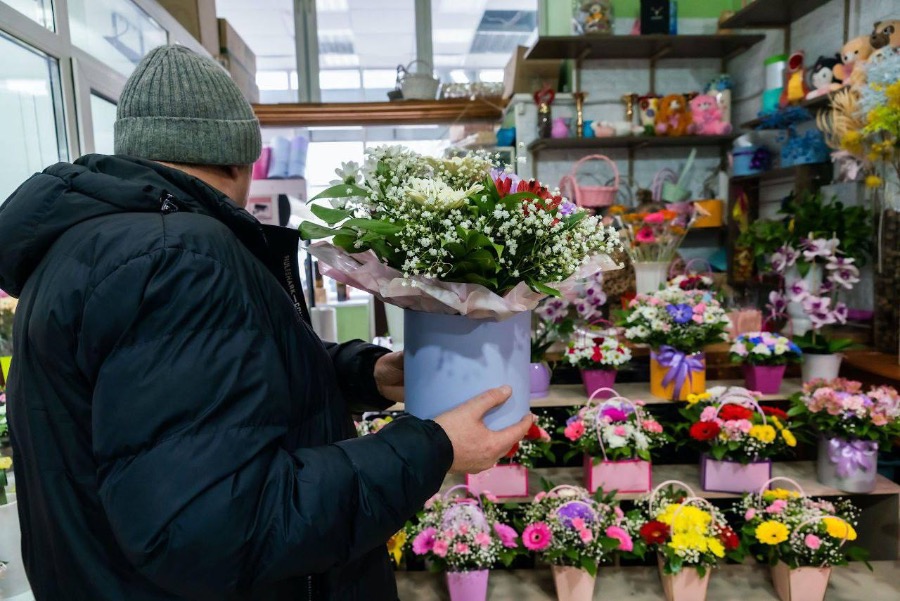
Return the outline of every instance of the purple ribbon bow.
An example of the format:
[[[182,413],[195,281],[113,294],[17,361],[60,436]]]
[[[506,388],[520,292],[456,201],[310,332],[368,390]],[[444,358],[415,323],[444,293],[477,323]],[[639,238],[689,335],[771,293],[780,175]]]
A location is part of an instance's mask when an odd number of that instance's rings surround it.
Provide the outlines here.
[[[704,362],[698,357],[694,355],[688,355],[668,345],[662,345],[656,356],[656,361],[663,367],[669,368],[667,373],[662,382],[663,387],[666,387],[673,382],[675,382],[674,393],[676,397],[680,394],[686,378],[692,384],[692,376],[693,372],[701,372],[705,369]]]
[[[833,438],[828,441],[828,456],[831,463],[836,464],[836,472],[839,477],[846,478],[859,470],[868,471],[875,471],[877,464],[877,454],[878,446],[876,442],[859,440],[849,441],[839,438]]]

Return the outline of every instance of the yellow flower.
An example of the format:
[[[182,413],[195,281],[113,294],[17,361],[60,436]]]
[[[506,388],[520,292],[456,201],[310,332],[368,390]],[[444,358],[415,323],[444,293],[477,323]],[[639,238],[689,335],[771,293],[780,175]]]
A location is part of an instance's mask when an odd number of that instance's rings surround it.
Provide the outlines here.
[[[682,533],[674,534],[668,546],[678,551],[694,550],[703,553],[707,552],[708,548],[708,538],[701,534],[694,532]]]
[[[875,175],[870,175],[866,177],[865,182],[866,186],[870,188],[878,188],[883,184],[883,180],[879,176]]]
[[[788,447],[796,447],[797,443],[796,437],[789,430],[785,429],[781,431],[781,435]]]
[[[766,444],[773,442],[775,440],[776,434],[774,427],[767,425],[756,425],[751,428],[749,434],[750,436]]]
[[[396,565],[399,566],[401,561],[404,547],[407,540],[407,536],[405,530],[401,530],[390,538],[387,544],[389,553],[393,558]]]
[[[773,424],[779,431],[783,429],[784,427],[781,423],[777,416],[770,416],[768,419],[768,423]]]
[[[689,393],[686,398],[686,402],[690,405],[694,405],[697,404],[700,400],[699,395],[693,393]]]
[[[723,545],[719,539],[713,538],[707,538],[707,545],[710,552],[717,557],[722,558],[725,554]]]
[[[847,541],[854,541],[858,537],[854,527],[844,520],[836,517],[827,517],[822,520],[826,524],[827,533],[832,537],[842,539],[846,538]]]
[[[800,497],[800,493],[796,492],[796,491],[780,488],[764,491],[763,498],[768,502],[778,499],[783,499],[796,498]]]
[[[770,520],[762,523],[755,529],[755,537],[762,543],[770,545],[777,545],[787,540],[789,533],[787,526],[782,523]]]
[[[9,470],[12,466],[12,459],[8,457],[0,457],[0,470]]]

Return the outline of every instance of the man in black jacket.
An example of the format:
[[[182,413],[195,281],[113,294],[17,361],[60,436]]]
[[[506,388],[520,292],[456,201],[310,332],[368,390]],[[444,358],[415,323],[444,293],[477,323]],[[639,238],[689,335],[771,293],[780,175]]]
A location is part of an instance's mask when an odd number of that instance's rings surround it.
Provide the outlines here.
[[[15,321],[15,356],[7,393],[26,569],[37,600],[131,601],[170,600],[394,600],[397,594],[384,543],[440,486],[447,471],[484,470],[526,433],[531,417],[502,432],[487,431],[480,418],[508,398],[509,390],[493,390],[432,421],[401,418],[375,435],[356,440],[349,407],[383,407],[402,396],[401,357],[358,341],[341,345],[322,343],[308,326],[297,279],[297,233],[279,228],[264,228],[244,210],[251,168],[260,151],[260,130],[249,106],[219,66],[178,46],[152,50],[126,84],[118,109],[115,156],[88,155],[71,164],[57,164],[27,180],[0,208],[0,287],[20,298]]]

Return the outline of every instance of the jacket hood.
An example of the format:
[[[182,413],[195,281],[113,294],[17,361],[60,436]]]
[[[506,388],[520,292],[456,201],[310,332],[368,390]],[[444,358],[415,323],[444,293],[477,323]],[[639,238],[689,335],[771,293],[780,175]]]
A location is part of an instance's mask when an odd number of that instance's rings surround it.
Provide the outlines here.
[[[167,198],[176,210],[206,214],[225,222],[253,252],[264,239],[259,222],[221,193],[195,177],[155,162],[126,157],[93,154],[82,157],[73,163],[58,163],[31,177],[18,188],[0,208],[0,288],[18,298],[30,276],[59,237],[70,228],[83,222],[117,213],[161,213]]]

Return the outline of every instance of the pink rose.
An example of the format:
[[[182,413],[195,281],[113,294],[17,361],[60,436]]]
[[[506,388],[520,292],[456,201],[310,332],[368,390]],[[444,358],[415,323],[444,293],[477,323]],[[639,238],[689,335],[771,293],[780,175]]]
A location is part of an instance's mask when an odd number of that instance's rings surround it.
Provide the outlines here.
[[[494,524],[493,529],[500,539],[502,545],[507,548],[515,548],[517,545],[516,540],[518,536],[515,529],[505,524],[498,523]]]
[[[417,555],[422,555],[433,550],[436,541],[435,540],[436,532],[435,528],[427,528],[418,534],[413,541],[413,552]]]
[[[621,521],[624,517],[624,513],[622,509],[617,505],[613,508],[614,513],[619,521]]]
[[[456,537],[457,535],[456,531],[452,529],[447,529],[442,532],[442,537],[445,539],[452,539]]]
[[[656,297],[652,297],[647,300],[649,305],[654,306],[655,306],[659,305],[661,301],[657,298]]]
[[[702,315],[700,314],[694,314],[692,317],[692,321],[698,324],[703,324],[704,319]]]
[[[433,553],[439,557],[446,557],[448,550],[449,550],[448,543],[443,540],[439,539],[434,541],[433,548]]]
[[[706,304],[701,302],[693,307],[693,313],[696,314],[702,314],[707,309]]]
[[[781,514],[787,506],[787,501],[783,499],[779,499],[772,502],[765,510],[766,513],[773,514]]]
[[[593,540],[593,532],[589,529],[584,529],[579,531],[579,535],[583,543],[588,544]]]
[[[458,542],[455,547],[455,553],[463,555],[469,553],[469,548],[468,544],[462,542]]]
[[[539,502],[543,500],[546,496],[546,492],[542,491],[536,494],[534,498],[534,502]]]
[[[804,540],[805,545],[810,549],[815,550],[819,549],[821,545],[821,539],[817,536],[813,534],[807,534]]]
[[[618,550],[628,552],[633,551],[633,541],[629,534],[622,528],[618,526],[610,526],[605,533],[607,537],[613,538],[619,540],[619,545]]]
[[[622,437],[626,436],[627,432],[624,426],[617,426],[614,430],[614,435]]]
[[[746,420],[738,420],[738,423],[736,425],[738,430],[744,434],[748,434],[752,428],[752,421],[744,419]]]
[[[663,427],[656,420],[650,420],[643,422],[643,428],[647,431],[653,433],[663,433]]]
[[[751,507],[746,512],[744,517],[745,521],[749,521],[753,519],[756,515],[756,509]]]
[[[574,518],[571,522],[572,527],[576,530],[579,531],[585,528],[585,523],[583,519],[581,518]]]
[[[488,547],[491,543],[491,539],[490,535],[484,532],[479,532],[475,537],[475,543],[482,547]]]
[[[889,421],[887,417],[884,414],[879,413],[871,415],[871,419],[873,425],[881,427],[886,425]]]
[[[714,406],[709,406],[704,408],[701,414],[700,420],[704,422],[711,422],[716,420],[717,412],[717,408]]]

